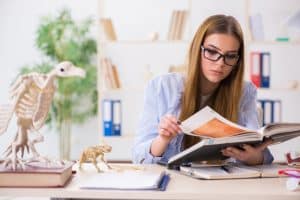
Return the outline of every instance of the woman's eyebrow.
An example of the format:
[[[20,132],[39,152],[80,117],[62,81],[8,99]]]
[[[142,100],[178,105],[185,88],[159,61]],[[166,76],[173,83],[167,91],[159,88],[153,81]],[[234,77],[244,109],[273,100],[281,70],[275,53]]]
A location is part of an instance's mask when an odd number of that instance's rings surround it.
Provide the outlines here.
[[[210,44],[208,44],[208,46],[218,50],[222,52],[223,52],[225,52],[221,49],[218,47],[214,45]],[[238,53],[238,50],[228,50],[227,52],[226,50],[225,53]]]

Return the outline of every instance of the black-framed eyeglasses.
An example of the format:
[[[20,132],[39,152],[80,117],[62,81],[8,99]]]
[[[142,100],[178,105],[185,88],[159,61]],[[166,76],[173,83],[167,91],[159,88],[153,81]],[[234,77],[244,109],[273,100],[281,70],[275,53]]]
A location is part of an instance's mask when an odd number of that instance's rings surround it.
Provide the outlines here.
[[[202,45],[201,44],[201,49],[205,58],[212,61],[217,61],[221,58],[223,58],[223,62],[227,65],[230,66],[234,66],[238,63],[239,59],[239,55],[237,53],[223,54],[222,54],[215,50],[214,49],[206,48]]]

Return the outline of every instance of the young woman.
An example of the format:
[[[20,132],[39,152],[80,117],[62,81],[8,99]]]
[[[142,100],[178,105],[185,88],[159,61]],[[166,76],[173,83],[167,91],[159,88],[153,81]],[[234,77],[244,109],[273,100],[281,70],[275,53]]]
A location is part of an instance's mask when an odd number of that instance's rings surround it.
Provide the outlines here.
[[[178,120],[183,121],[205,106],[208,105],[226,118],[243,126],[255,129],[259,128],[258,114],[256,108],[256,88],[250,83],[243,81],[244,65],[244,41],[242,31],[240,26],[236,19],[231,16],[219,15],[214,15],[205,20],[196,33],[191,44],[188,55],[187,72],[185,76],[180,74],[172,73],[160,76],[150,81],[147,87],[145,95],[144,109],[138,126],[137,135],[133,149],[133,161],[136,163],[154,163],[161,159],[165,160],[196,143],[199,142],[199,138],[182,134],[181,130],[177,123]],[[223,155],[231,157],[246,164],[252,165],[272,162],[273,158],[268,149],[266,147],[272,142],[268,141],[258,146],[243,145],[243,149],[239,149],[231,147],[222,150]]]

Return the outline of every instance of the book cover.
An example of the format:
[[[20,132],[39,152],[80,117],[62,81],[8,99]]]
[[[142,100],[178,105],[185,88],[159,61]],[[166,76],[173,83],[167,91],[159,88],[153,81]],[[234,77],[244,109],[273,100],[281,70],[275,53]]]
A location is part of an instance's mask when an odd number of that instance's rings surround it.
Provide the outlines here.
[[[72,175],[72,167],[73,163],[70,162],[62,166],[48,166],[43,163],[34,163],[25,165],[25,170],[19,169],[15,171],[11,169],[6,168],[0,164],[0,187],[61,187],[65,185]]]
[[[208,106],[207,106],[182,122],[180,126],[183,132],[186,134],[202,138],[200,142],[190,147],[170,158],[167,165],[171,168],[188,162],[206,160],[223,160],[228,158],[222,155],[221,150],[229,146],[234,146],[241,149],[241,145],[246,143],[252,145],[260,144],[265,138],[269,138],[273,140],[273,144],[279,143],[300,136],[300,123],[272,123],[265,126],[258,130],[252,130],[234,123],[224,118]]]
[[[201,179],[215,180],[220,179],[235,179],[254,178],[269,177],[267,178],[275,177],[279,177],[278,171],[284,169],[285,169],[289,168],[285,165],[276,164],[264,165],[248,166],[244,165],[240,165],[235,165],[212,166],[209,167],[207,166],[198,167],[180,166],[180,172],[181,172],[186,175],[190,176],[194,178]]]
[[[102,189],[123,190],[165,190],[167,185],[169,181],[169,175],[164,171],[157,172],[139,171],[123,171],[121,172],[107,172],[96,174],[94,176],[80,184],[80,189]]]

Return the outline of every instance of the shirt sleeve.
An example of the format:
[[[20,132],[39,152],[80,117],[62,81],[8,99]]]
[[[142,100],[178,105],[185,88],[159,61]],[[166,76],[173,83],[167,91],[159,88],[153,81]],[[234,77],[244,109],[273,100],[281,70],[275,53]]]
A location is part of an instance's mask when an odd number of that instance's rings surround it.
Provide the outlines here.
[[[154,79],[150,81],[146,88],[144,96],[144,105],[138,125],[137,130],[137,135],[135,139],[132,151],[133,163],[154,163],[162,157],[155,157],[150,153],[150,149],[153,139],[158,135],[157,128],[159,122],[158,109],[158,93],[157,80]]]
[[[256,130],[260,128],[259,115],[258,116],[257,101],[257,91],[255,87],[252,83],[247,82],[244,89],[244,95],[241,102],[240,125],[241,124],[246,127]],[[263,151],[264,157],[263,164],[268,164],[272,163],[274,158],[268,148],[267,148]]]

